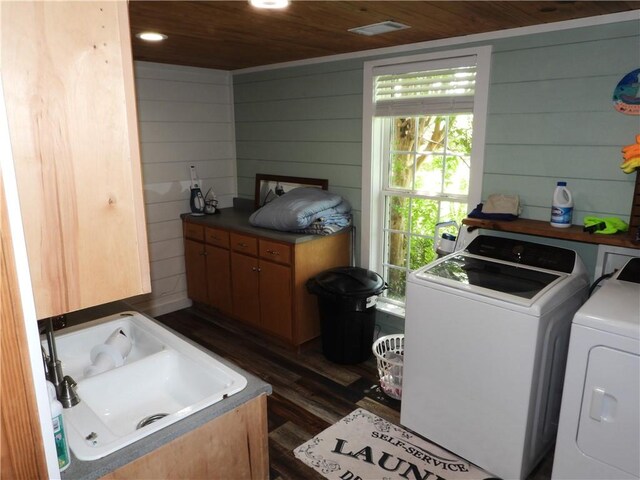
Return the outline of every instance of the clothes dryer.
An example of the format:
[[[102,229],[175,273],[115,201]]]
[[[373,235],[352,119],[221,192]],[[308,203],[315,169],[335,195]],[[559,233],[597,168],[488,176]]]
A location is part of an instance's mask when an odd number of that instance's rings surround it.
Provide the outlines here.
[[[630,260],[617,274],[602,285],[575,315],[572,328],[552,478],[559,480],[606,480],[639,479],[640,472],[640,257]]]
[[[524,479],[551,447],[555,437],[571,321],[574,314],[586,298],[588,279],[583,263],[575,252],[561,248],[505,238],[479,235],[463,250],[444,257],[410,274],[407,284],[403,394],[400,423],[492,473],[506,479]]]

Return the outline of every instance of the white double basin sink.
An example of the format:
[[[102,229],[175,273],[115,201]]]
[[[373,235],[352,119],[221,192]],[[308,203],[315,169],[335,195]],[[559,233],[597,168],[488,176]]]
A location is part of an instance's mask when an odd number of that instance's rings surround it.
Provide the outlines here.
[[[80,399],[80,403],[63,411],[69,446],[79,460],[93,460],[103,457],[244,389],[248,382],[243,376],[152,320],[136,312],[123,312],[56,332],[57,353],[65,375],[71,376],[77,383],[76,391]],[[97,345],[102,345],[116,329],[121,329],[131,343],[131,348],[122,365],[85,378],[85,370],[92,365],[91,350]],[[140,423],[147,424],[139,428]]]

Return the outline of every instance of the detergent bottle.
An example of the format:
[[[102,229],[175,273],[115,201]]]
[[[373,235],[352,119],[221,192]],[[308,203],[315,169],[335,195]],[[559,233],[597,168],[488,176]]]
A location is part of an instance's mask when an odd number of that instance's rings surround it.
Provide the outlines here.
[[[55,443],[58,459],[58,465],[61,472],[65,470],[70,465],[71,459],[64,426],[63,415],[63,408],[61,402],[57,400],[55,387],[52,382],[47,381],[47,386],[50,404],[53,426]]]
[[[571,193],[566,187],[567,183],[563,181],[558,181],[553,196],[550,224],[554,227],[561,228],[566,228],[570,227],[572,223],[573,203],[573,199]]]

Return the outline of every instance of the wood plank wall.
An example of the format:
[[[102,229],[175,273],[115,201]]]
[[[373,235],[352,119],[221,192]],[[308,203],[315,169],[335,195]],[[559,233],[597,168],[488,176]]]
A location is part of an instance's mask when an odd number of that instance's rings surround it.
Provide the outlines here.
[[[222,208],[231,206],[233,197],[237,196],[233,109],[233,96],[230,73],[223,71],[135,61],[136,91],[140,131],[144,190],[151,268],[152,293],[128,300],[137,308],[153,315],[157,315],[188,306],[190,302],[187,298],[181,223],[179,215],[189,211],[190,181],[189,165],[195,165],[202,182],[203,195],[212,186]]]
[[[362,101],[362,60],[352,60],[244,75],[234,75],[234,83],[239,197],[252,198],[255,173],[264,173],[329,179],[329,191],[342,195],[351,202],[355,219],[358,226],[361,211]]]
[[[634,178],[621,172],[621,147],[632,142],[638,131],[638,117],[620,114],[613,109],[611,101],[614,88],[621,77],[638,66],[637,46],[640,42],[640,32],[637,21],[611,24],[441,47],[437,51],[491,44],[493,49],[483,188],[483,198],[493,192],[519,194],[524,204],[523,217],[548,220],[552,193],[557,180],[566,180],[575,198],[575,221],[580,223],[585,215],[629,217]],[[356,223],[359,227],[361,181],[362,65],[364,59],[348,60],[234,75],[239,196],[251,198],[254,173],[288,174],[328,178],[332,189],[354,203]],[[572,244],[583,255],[588,266],[595,265],[596,248]],[[430,52],[436,49],[412,50],[405,55]]]
[[[552,193],[557,180],[566,180],[575,200],[574,223],[581,223],[585,215],[629,217],[635,177],[621,172],[621,146],[632,143],[640,129],[640,117],[621,114],[613,108],[612,99],[614,88],[623,76],[638,67],[637,47],[640,42],[640,29],[635,21],[570,32],[564,32],[500,42],[494,54],[489,109],[487,144],[483,190],[484,195],[494,192],[519,193],[525,205],[523,217],[548,221]],[[636,54],[628,54],[635,49]]]

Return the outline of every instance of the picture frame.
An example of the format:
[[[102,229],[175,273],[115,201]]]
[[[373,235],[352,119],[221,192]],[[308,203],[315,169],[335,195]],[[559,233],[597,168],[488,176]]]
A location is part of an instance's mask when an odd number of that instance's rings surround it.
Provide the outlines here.
[[[254,207],[256,210],[263,206],[272,199],[295,188],[302,187],[311,187],[320,188],[324,190],[328,190],[328,179],[323,179],[265,174],[256,174],[255,184]]]

